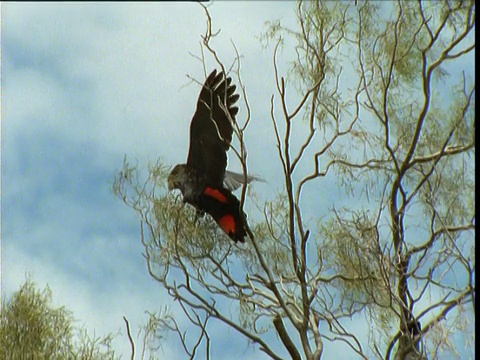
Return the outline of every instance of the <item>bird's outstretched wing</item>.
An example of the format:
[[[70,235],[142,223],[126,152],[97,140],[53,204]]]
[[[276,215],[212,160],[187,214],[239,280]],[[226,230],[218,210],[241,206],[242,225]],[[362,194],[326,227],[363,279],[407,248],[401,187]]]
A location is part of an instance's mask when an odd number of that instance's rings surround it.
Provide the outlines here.
[[[225,174],[224,185],[228,190],[233,191],[244,185],[245,181],[244,174],[238,173],[232,171],[226,170]],[[256,176],[251,175],[247,175],[247,183],[249,183],[253,181],[257,181],[264,182],[266,181],[261,178]]]
[[[229,148],[233,132],[233,122],[239,109],[235,105],[239,98],[239,94],[235,94],[236,86],[231,84],[231,78],[226,78],[223,72],[217,73],[215,69],[208,77],[200,93],[195,114],[192,119],[190,127],[190,146],[187,161],[187,166],[194,168],[198,174],[204,176],[209,185],[218,187],[222,187],[227,163],[227,157],[226,153]]]

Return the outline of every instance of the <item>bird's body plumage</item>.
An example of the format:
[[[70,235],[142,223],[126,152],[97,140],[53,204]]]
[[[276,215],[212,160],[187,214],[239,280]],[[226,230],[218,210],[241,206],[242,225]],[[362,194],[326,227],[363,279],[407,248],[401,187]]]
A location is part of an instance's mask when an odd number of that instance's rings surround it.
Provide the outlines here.
[[[193,205],[197,210],[210,214],[218,224],[235,242],[239,241],[243,242],[246,235],[247,224],[239,200],[230,192],[243,183],[244,175],[226,171],[227,161],[227,153],[232,139],[235,117],[238,112],[238,107],[234,105],[239,100],[239,95],[235,94],[236,86],[231,84],[231,78],[226,78],[223,72],[217,73],[215,69],[207,78],[198,98],[197,107],[190,126],[190,146],[186,164],[176,165],[168,177],[169,189],[179,188],[183,195],[183,201]],[[247,182],[258,178],[248,176]]]

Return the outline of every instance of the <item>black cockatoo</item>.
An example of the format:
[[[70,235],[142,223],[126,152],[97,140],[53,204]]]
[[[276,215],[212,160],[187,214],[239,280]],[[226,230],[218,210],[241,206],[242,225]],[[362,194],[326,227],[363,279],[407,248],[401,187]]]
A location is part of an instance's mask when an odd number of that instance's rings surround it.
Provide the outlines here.
[[[190,143],[187,164],[177,164],[168,176],[168,190],[179,189],[183,195],[183,201],[193,205],[198,211],[210,214],[222,229],[234,241],[244,242],[247,226],[239,201],[231,192],[244,183],[244,175],[226,171],[227,161],[227,154],[232,138],[234,122],[239,109],[235,105],[239,98],[239,94],[235,94],[236,86],[231,84],[232,80],[230,77],[226,78],[223,72],[217,73],[215,69],[207,78],[200,92],[195,113],[190,124]],[[251,176],[246,181],[258,180],[258,178]]]

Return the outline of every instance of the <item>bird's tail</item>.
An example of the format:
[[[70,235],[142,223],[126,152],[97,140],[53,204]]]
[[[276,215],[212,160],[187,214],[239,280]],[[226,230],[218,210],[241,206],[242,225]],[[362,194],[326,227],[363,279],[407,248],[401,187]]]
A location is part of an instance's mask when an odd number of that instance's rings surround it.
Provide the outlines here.
[[[202,210],[210,214],[224,232],[234,241],[244,242],[247,234],[246,230],[247,226],[245,216],[242,216],[239,201],[229,190],[224,188],[218,189],[207,186],[199,199],[199,203]]]

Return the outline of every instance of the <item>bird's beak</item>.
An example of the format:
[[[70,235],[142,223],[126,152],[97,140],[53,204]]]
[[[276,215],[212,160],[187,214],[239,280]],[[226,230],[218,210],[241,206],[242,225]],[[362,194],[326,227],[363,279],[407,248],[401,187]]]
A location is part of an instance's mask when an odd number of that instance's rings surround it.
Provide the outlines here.
[[[167,181],[168,183],[168,190],[171,191],[175,189],[176,188],[173,176],[172,175],[171,173],[168,177]]]

